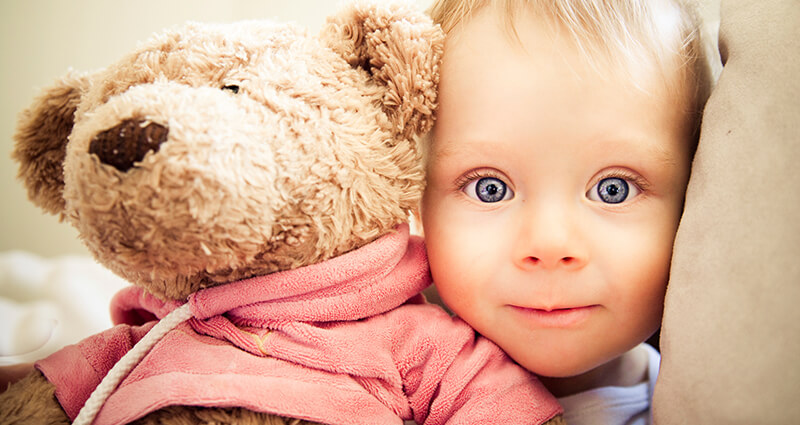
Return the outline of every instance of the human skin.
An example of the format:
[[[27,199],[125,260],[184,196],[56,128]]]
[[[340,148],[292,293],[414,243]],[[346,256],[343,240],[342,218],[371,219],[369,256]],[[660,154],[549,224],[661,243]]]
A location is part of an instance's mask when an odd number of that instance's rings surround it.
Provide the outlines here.
[[[482,334],[495,342],[520,364],[538,375],[554,394],[561,396],[604,385],[633,385],[645,376],[647,360],[635,347],[654,333],[660,322],[674,236],[681,213],[691,157],[691,120],[686,113],[686,96],[669,91],[661,74],[646,66],[624,72],[600,61],[593,67],[575,45],[533,15],[521,15],[515,28],[517,39],[502,27],[502,19],[489,8],[480,10],[448,36],[441,72],[439,107],[428,158],[427,186],[420,212],[434,281],[445,304]],[[627,186],[627,198],[619,193]]]

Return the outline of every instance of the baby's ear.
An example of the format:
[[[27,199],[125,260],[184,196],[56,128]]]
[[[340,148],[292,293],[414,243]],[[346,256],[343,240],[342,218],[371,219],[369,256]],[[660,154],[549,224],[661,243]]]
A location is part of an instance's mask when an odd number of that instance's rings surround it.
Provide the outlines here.
[[[438,25],[433,24],[429,17],[406,2],[390,1],[354,1],[338,14],[330,18],[319,37],[354,67],[360,67],[372,76],[375,82],[386,89],[382,99],[383,108],[391,123],[393,129],[402,137],[408,139],[425,133],[432,127],[439,76],[439,66],[445,38]]]
[[[12,156],[19,164],[18,178],[22,180],[27,189],[29,199],[50,214],[61,214],[64,209],[63,189],[64,185],[63,167],[68,139],[73,127],[75,113],[82,96],[90,83],[87,75],[69,74],[59,80],[53,85],[45,89],[37,96],[32,104],[20,114],[15,135],[15,145]]]

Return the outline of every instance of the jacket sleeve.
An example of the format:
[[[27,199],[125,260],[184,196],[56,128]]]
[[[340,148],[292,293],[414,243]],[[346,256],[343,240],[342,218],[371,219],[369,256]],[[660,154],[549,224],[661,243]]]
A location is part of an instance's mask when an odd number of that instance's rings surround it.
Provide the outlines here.
[[[416,423],[425,425],[448,424],[478,424],[495,423],[542,424],[562,412],[561,407],[535,376],[513,362],[502,350],[489,340],[480,336],[462,320],[448,316],[441,308],[431,305],[406,305],[397,312],[402,328],[396,335],[396,363],[403,381],[403,387]]]
[[[74,420],[83,405],[106,374],[125,353],[152,328],[155,322],[151,322],[143,326],[134,327],[126,325],[118,325],[101,333],[89,337],[74,345],[69,345],[48,357],[39,361],[35,365],[56,388],[55,394],[60,404],[71,420]]]

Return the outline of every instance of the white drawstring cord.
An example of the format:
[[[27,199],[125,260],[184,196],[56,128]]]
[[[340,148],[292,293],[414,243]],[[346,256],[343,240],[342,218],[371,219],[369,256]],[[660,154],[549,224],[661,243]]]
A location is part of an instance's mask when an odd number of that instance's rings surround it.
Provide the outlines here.
[[[180,324],[191,318],[192,314],[189,302],[174,310],[162,319],[129,351],[115,364],[95,389],[78,414],[72,425],[91,425],[99,411],[107,399],[120,383],[151,349],[161,339],[170,331]]]

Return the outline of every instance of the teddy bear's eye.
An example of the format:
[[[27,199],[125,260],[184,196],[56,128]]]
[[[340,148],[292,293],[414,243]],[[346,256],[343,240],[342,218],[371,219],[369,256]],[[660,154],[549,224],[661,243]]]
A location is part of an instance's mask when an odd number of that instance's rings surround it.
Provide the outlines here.
[[[239,86],[237,85],[226,85],[222,87],[222,90],[229,91],[235,94],[237,94],[239,91]]]

